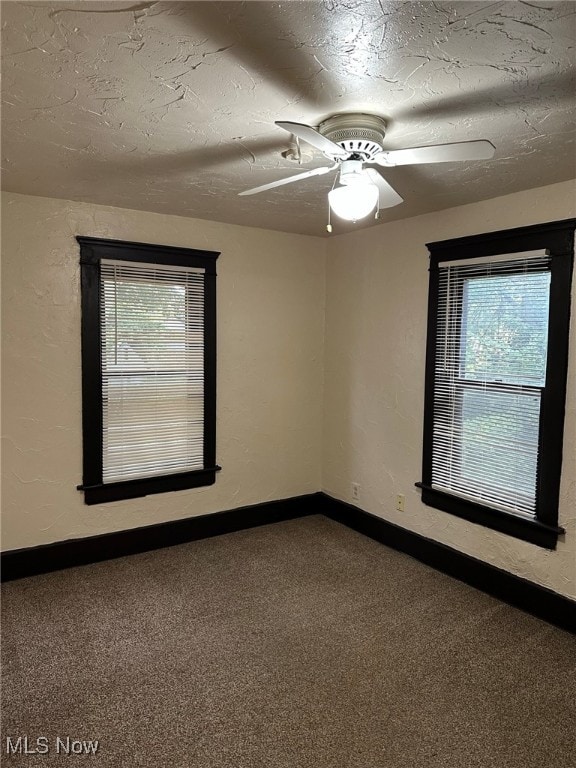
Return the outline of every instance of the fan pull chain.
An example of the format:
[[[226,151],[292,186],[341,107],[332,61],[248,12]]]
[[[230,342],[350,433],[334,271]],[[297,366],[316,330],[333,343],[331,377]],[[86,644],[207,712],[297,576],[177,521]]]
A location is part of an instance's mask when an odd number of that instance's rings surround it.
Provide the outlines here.
[[[326,228],[328,233],[332,233],[331,216],[331,211],[329,199],[328,197],[328,222]],[[333,190],[336,184],[338,178],[338,174],[337,174],[334,179],[331,189],[331,191]]]

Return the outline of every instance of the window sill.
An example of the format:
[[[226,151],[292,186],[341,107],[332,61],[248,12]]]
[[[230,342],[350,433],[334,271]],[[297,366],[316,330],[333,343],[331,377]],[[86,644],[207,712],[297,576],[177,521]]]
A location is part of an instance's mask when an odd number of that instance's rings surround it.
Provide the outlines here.
[[[191,488],[206,486],[214,484],[216,473],[222,467],[216,467],[188,472],[110,483],[105,483],[93,485],[79,485],[78,490],[84,491],[84,500],[87,505],[97,504],[146,496],[152,494],[183,490]]]
[[[563,528],[545,524],[540,521],[522,517],[486,507],[456,496],[445,493],[422,483],[418,482],[416,486],[422,489],[422,502],[428,505],[485,527],[510,535],[548,549],[556,549],[558,536],[565,532]]]

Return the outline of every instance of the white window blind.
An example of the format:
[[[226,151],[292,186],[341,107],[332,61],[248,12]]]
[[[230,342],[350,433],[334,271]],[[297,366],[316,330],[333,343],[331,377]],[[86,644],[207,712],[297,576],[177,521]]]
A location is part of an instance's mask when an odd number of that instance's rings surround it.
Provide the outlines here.
[[[199,269],[132,262],[101,260],[101,313],[103,424],[103,483],[191,471],[203,468],[204,402],[204,269]]]
[[[531,517],[535,516],[541,394],[546,382],[546,370],[550,281],[549,256],[542,252],[515,258],[472,259],[440,264],[433,415],[432,487],[493,508]]]

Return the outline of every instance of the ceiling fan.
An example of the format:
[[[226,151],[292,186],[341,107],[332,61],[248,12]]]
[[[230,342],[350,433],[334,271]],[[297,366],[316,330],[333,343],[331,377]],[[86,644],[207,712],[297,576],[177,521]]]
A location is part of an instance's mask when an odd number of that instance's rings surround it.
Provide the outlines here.
[[[392,150],[385,150],[383,146],[386,127],[385,121],[378,116],[365,114],[343,114],[327,118],[317,129],[307,125],[288,121],[276,121],[276,125],[291,133],[296,139],[304,141],[318,149],[331,161],[331,165],[316,168],[262,185],[239,193],[241,195],[251,195],[312,177],[339,171],[339,186],[334,186],[328,195],[330,209],[341,218],[354,222],[376,211],[377,218],[379,209],[391,207],[402,203],[403,199],[382,176],[380,169],[403,165],[491,159],[496,149],[489,140],[477,140]]]

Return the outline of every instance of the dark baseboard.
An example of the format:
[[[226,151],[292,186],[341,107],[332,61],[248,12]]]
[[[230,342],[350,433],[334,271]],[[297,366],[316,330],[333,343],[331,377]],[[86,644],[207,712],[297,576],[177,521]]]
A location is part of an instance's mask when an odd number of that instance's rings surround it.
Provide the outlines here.
[[[553,591],[505,571],[437,542],[398,526],[325,494],[321,494],[318,500],[319,505],[318,512],[392,548],[401,551],[442,572],[458,579],[507,603],[571,632],[576,633],[576,602]]]
[[[1,556],[1,570],[2,582],[139,553],[245,529],[317,513],[320,494],[315,493],[287,499],[271,501],[241,508],[84,538],[61,541],[45,545],[3,552]]]
[[[322,493],[316,493],[288,499],[273,501],[222,512],[79,539],[73,539],[35,547],[4,552],[1,556],[2,580],[6,581],[148,551],[258,526],[316,514],[323,514],[387,546],[403,552],[432,567],[512,605],[566,630],[576,633],[576,602],[555,592],[495,567],[440,543],[424,537]]]

